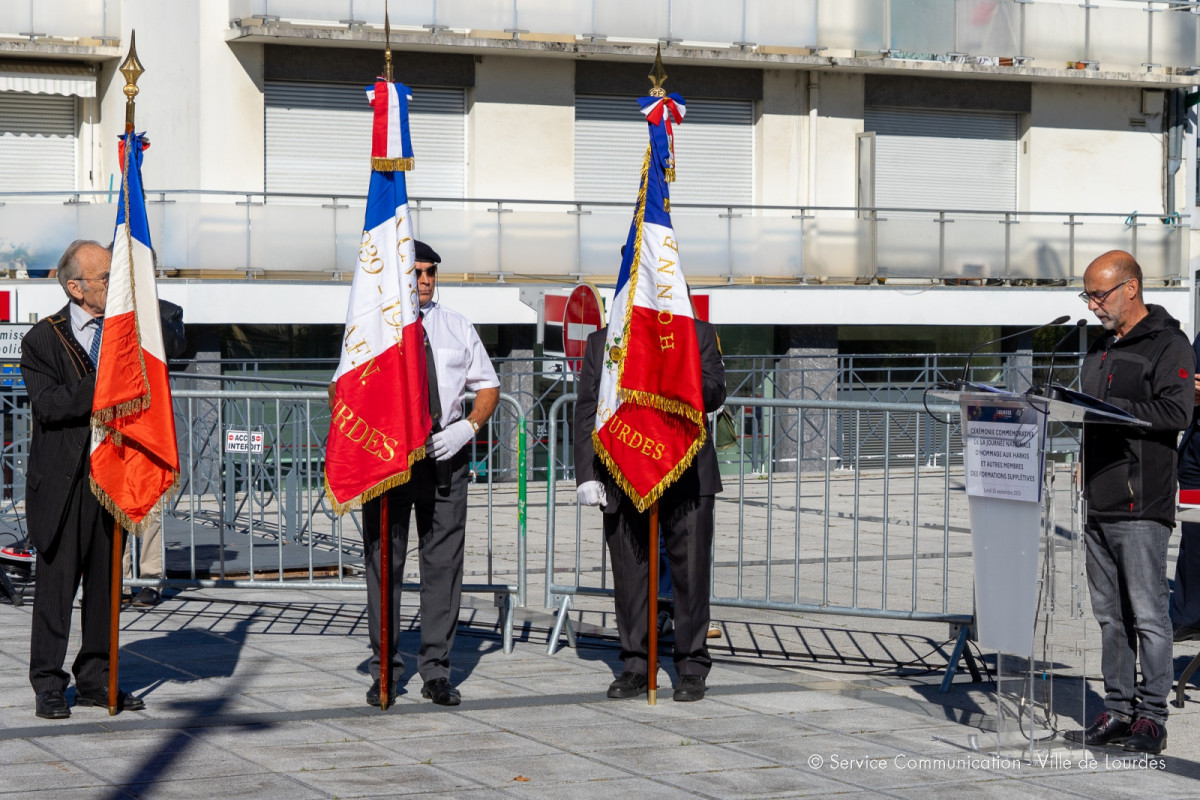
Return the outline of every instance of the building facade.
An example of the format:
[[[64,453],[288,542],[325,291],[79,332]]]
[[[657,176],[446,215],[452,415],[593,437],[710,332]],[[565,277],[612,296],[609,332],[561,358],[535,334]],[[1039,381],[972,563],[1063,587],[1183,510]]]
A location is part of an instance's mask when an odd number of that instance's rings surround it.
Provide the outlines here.
[[[840,352],[962,351],[991,335],[1085,311],[1076,297],[1086,263],[1109,248],[1131,249],[1146,270],[1148,295],[1194,329],[1195,90],[1200,17],[1190,3],[1030,0],[407,0],[390,8],[396,78],[411,87],[417,233],[442,253],[441,297],[486,328],[488,344],[497,355],[540,355],[537,333],[543,293],[585,280],[611,288],[633,203],[646,133],[636,102],[659,44],[673,90],[687,99],[688,116],[677,132],[677,175],[671,194],[684,271],[732,350],[796,358]],[[206,0],[189,4],[142,0],[42,0],[0,8],[0,268],[8,269],[9,319],[23,322],[59,308],[62,291],[43,275],[70,239],[111,237],[125,99],[118,67],[134,30],[142,64],[136,126],[151,135],[144,173],[165,297],[183,304],[191,326],[340,326],[356,257],[368,174],[369,111],[363,90],[383,68],[383,0]]]

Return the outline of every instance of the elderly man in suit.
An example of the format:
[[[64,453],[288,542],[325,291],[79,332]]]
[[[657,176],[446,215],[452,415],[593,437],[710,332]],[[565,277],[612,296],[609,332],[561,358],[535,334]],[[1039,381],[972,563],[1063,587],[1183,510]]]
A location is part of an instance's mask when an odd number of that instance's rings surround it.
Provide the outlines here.
[[[607,331],[602,329],[589,335],[581,371],[574,420],[574,455],[579,503],[598,506],[603,510],[603,527],[612,565],[616,616],[624,670],[608,688],[608,698],[633,698],[647,690],[649,622],[648,607],[649,512],[639,513],[595,453],[593,438]],[[713,439],[709,435],[691,464],[659,498],[659,515],[674,587],[674,662],[678,678],[672,695],[675,701],[703,700],[711,661],[707,646],[709,619],[710,570],[715,494],[722,489]],[[716,412],[726,400],[724,368],[714,326],[705,321],[695,320],[703,384],[704,411]]]
[[[61,257],[56,276],[70,300],[64,308],[34,325],[22,341],[21,369],[31,403],[33,423],[27,475],[26,514],[31,545],[36,549],[36,583],[31,633],[30,680],[36,695],[36,716],[48,719],[64,719],[71,713],[64,695],[70,677],[64,669],[74,597],[82,579],[83,597],[81,612],[82,645],[72,667],[76,685],[76,706],[107,706],[113,520],[93,495],[89,482],[90,423],[101,328],[106,303],[111,253],[96,241],[73,241]],[[144,709],[143,700],[120,691],[117,706],[126,710]]]

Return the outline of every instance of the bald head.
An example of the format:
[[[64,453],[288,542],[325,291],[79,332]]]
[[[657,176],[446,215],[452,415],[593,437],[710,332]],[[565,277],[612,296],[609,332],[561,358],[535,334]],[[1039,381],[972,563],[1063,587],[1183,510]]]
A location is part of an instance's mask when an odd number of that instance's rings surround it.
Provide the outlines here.
[[[1142,271],[1136,260],[1129,252],[1114,250],[1105,253],[1094,260],[1084,273],[1084,287],[1088,305],[1104,328],[1123,336],[1147,315],[1148,311],[1142,299]]]
[[[1122,250],[1111,250],[1096,258],[1088,267],[1089,272],[1094,268],[1104,272],[1117,283],[1128,279],[1137,283],[1136,294],[1138,300],[1142,301],[1142,291],[1143,275],[1141,267],[1131,254]]]

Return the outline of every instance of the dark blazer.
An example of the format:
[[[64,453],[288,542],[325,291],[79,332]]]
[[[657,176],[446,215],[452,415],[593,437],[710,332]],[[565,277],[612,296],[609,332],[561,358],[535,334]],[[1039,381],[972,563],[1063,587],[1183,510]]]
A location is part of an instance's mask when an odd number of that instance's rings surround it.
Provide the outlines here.
[[[621,491],[595,452],[592,436],[603,368],[603,353],[607,331],[602,329],[589,335],[577,389],[578,395],[574,418],[574,456],[577,485],[597,479],[604,484],[607,502],[604,513],[616,513]],[[704,408],[706,412],[714,412],[720,408],[726,397],[724,368],[714,326],[707,322],[695,320],[702,375]],[[713,495],[721,491],[722,487],[713,439],[710,431],[692,463],[668,489],[669,494],[679,492],[686,496]]]
[[[55,314],[36,323],[22,340],[21,370],[32,406],[32,436],[27,472],[26,514],[30,542],[37,550],[50,550],[57,540],[72,489],[80,481],[88,481],[88,458],[90,439],[90,422],[95,384],[95,371],[87,354],[72,334],[68,305]]]

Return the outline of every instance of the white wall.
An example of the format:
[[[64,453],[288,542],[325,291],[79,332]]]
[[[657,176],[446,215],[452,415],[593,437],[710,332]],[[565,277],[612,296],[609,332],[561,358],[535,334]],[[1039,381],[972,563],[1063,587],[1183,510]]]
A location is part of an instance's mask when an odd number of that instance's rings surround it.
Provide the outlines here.
[[[1105,87],[1065,84],[1034,83],[1029,129],[1026,138],[1029,146],[1027,208],[1034,211],[1127,212],[1161,213],[1163,209],[1163,168],[1162,115],[1141,114],[1141,88]],[[1131,127],[1130,119],[1145,119],[1145,128]]]
[[[574,185],[574,61],[568,60],[485,55],[477,61],[468,126],[468,196],[572,200]]]
[[[107,188],[110,174],[118,179],[117,140],[124,130],[125,98],[122,92],[125,80],[117,69],[127,53],[130,30],[137,31],[136,52],[145,72],[138,82],[135,128],[146,132],[151,142],[143,171],[146,189],[206,189],[260,191],[263,187],[263,142],[262,45],[240,44],[232,48],[225,42],[229,10],[223,2],[186,3],[155,0],[123,0],[121,7],[122,58],[106,64],[97,83],[102,97],[97,147],[99,158],[94,182],[98,188]]]

